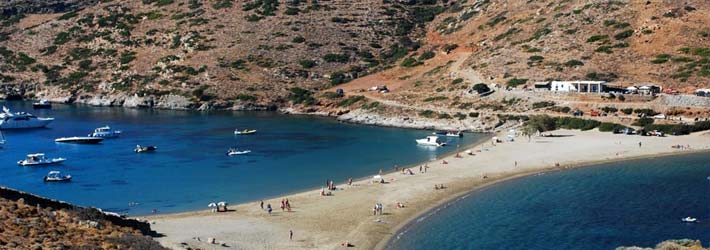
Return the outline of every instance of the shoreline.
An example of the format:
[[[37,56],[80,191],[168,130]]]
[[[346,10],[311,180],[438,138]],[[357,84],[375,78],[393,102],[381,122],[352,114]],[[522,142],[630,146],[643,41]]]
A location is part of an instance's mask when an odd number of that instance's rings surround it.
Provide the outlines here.
[[[472,187],[472,189],[454,194],[447,198],[433,204],[428,208],[412,216],[393,228],[392,232],[389,236],[382,239],[373,249],[376,250],[385,250],[395,242],[395,238],[416,223],[419,218],[428,218],[424,215],[430,214],[434,211],[441,211],[462,198],[484,190],[489,187],[527,177],[545,173],[560,171],[564,171],[582,168],[592,168],[602,164],[615,163],[620,163],[643,159],[651,159],[675,156],[679,156],[704,153],[710,152],[710,149],[693,150],[673,152],[669,152],[649,157],[641,156],[636,156],[619,159],[608,159],[596,161],[578,163],[563,167],[551,167],[546,169],[534,170],[527,172],[514,173],[504,177],[499,177]]]
[[[246,204],[259,202],[261,200],[266,200],[277,199],[283,197],[292,196],[305,193],[317,192],[320,189],[314,188],[305,188],[303,189],[295,190],[285,193],[278,194],[271,196],[263,197],[260,199],[237,203],[232,203],[229,201],[225,201],[232,206],[236,206]],[[198,214],[207,210],[208,209],[200,209],[196,210],[191,210],[179,212],[154,214],[138,215],[127,216],[129,218],[145,218],[165,216],[177,216],[193,214]],[[479,141],[475,141],[461,148],[465,148],[477,146],[493,137],[494,133],[486,133],[466,132],[469,133],[473,133],[486,135]],[[424,162],[419,162],[399,167],[402,168],[412,168],[416,166],[430,162],[429,160]],[[367,175],[359,178],[353,178],[353,183],[367,181],[371,175]],[[450,152],[440,155],[436,160],[446,158],[454,155],[458,152]],[[392,169],[383,170],[382,175],[386,175],[398,172]],[[347,182],[337,183],[336,181],[335,186],[345,186]],[[373,125],[365,125],[368,126],[375,126]]]
[[[460,148],[460,152],[470,149],[476,153],[472,156],[466,155],[460,158],[453,157],[454,152],[433,161],[428,161],[429,173],[421,173],[411,176],[392,172],[383,175],[389,184],[372,184],[366,177],[333,192],[334,196],[318,196],[318,189],[263,200],[265,203],[278,204],[278,199],[288,198],[296,205],[294,214],[276,211],[274,216],[266,215],[255,202],[242,203],[229,206],[237,212],[212,214],[205,210],[174,214],[159,215],[143,217],[153,222],[154,228],[167,236],[156,239],[167,247],[184,248],[183,242],[191,247],[209,247],[205,243],[194,239],[213,237],[232,246],[247,249],[258,249],[269,248],[334,249],[341,242],[348,241],[358,248],[373,249],[385,249],[398,234],[419,218],[461,197],[495,184],[544,172],[555,171],[621,161],[697,153],[710,151],[710,134],[701,132],[686,136],[670,137],[648,137],[617,135],[595,131],[563,131],[556,131],[557,137],[538,137],[529,142],[524,138],[518,136],[515,142],[505,142],[492,146],[485,146],[487,142],[483,139],[476,144]],[[385,204],[388,213],[374,217],[367,207],[375,202]],[[279,236],[291,229],[304,237],[297,242],[281,241]],[[670,145],[687,144],[693,145],[691,150],[676,150]],[[446,184],[447,189],[434,191],[431,187],[437,184]],[[406,208],[394,208],[393,203],[402,201]],[[437,162],[443,159],[449,161],[448,166]],[[524,163],[513,167],[513,159]],[[643,149],[635,144],[644,141]],[[561,167],[554,166],[553,162],[559,162]]]

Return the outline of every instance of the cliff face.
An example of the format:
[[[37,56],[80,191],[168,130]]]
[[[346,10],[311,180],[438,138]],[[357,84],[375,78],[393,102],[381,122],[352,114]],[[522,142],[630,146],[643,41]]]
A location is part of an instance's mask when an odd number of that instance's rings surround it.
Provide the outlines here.
[[[709,248],[703,248],[701,242],[697,240],[681,239],[683,240],[671,240],[665,241],[660,243],[654,247],[649,248],[637,247],[619,247],[615,250],[705,250]]]

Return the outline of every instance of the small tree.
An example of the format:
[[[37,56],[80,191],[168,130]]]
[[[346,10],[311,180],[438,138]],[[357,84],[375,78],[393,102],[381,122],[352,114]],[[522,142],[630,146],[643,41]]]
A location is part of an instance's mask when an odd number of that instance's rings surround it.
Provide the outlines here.
[[[555,119],[549,116],[545,115],[537,115],[535,116],[531,116],[527,123],[526,127],[529,127],[530,130],[535,131],[539,133],[555,130],[556,128],[556,124]]]

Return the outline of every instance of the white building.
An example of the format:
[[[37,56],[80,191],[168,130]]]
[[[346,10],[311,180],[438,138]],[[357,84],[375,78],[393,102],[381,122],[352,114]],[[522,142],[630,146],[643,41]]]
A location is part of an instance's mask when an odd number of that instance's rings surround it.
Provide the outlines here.
[[[552,81],[550,84],[550,91],[557,92],[567,92],[590,93],[602,93],[604,88],[608,83],[604,81]]]

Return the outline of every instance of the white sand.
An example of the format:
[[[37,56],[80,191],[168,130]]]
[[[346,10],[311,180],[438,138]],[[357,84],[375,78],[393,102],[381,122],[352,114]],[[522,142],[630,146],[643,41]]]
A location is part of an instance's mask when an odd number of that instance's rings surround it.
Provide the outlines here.
[[[234,212],[214,214],[207,211],[155,216],[146,218],[154,223],[151,228],[166,236],[156,239],[166,246],[177,249],[185,248],[183,242],[194,248],[209,249],[226,249],[220,246],[206,243],[209,236],[225,243],[232,249],[337,249],[344,240],[356,246],[350,249],[365,249],[382,248],[397,229],[416,216],[452,198],[490,183],[523,175],[553,169],[556,162],[563,168],[598,162],[635,158],[646,158],[669,154],[693,152],[710,149],[710,135],[703,134],[675,137],[644,137],[588,131],[584,132],[563,130],[552,133],[562,137],[544,137],[534,138],[529,143],[527,138],[520,137],[514,142],[505,142],[492,146],[490,141],[473,147],[475,156],[461,154],[464,158],[445,157],[449,164],[443,165],[440,160],[429,163],[428,174],[419,174],[419,167],[411,167],[415,175],[409,176],[394,172],[383,176],[391,183],[385,184],[372,184],[367,181],[360,181],[351,186],[338,184],[346,190],[332,192],[334,196],[322,197],[317,190],[264,201],[273,205],[274,213],[270,215],[260,209],[258,202],[233,206]],[[289,198],[293,207],[293,212],[282,212],[279,207],[281,198]],[[372,208],[376,202],[384,204],[384,215],[372,216]],[[670,148],[674,144],[690,145],[693,150],[679,150]],[[434,190],[434,184],[444,184],[448,188],[444,190]],[[397,202],[403,202],[407,208],[394,208]],[[294,240],[288,240],[289,230],[294,230]]]

